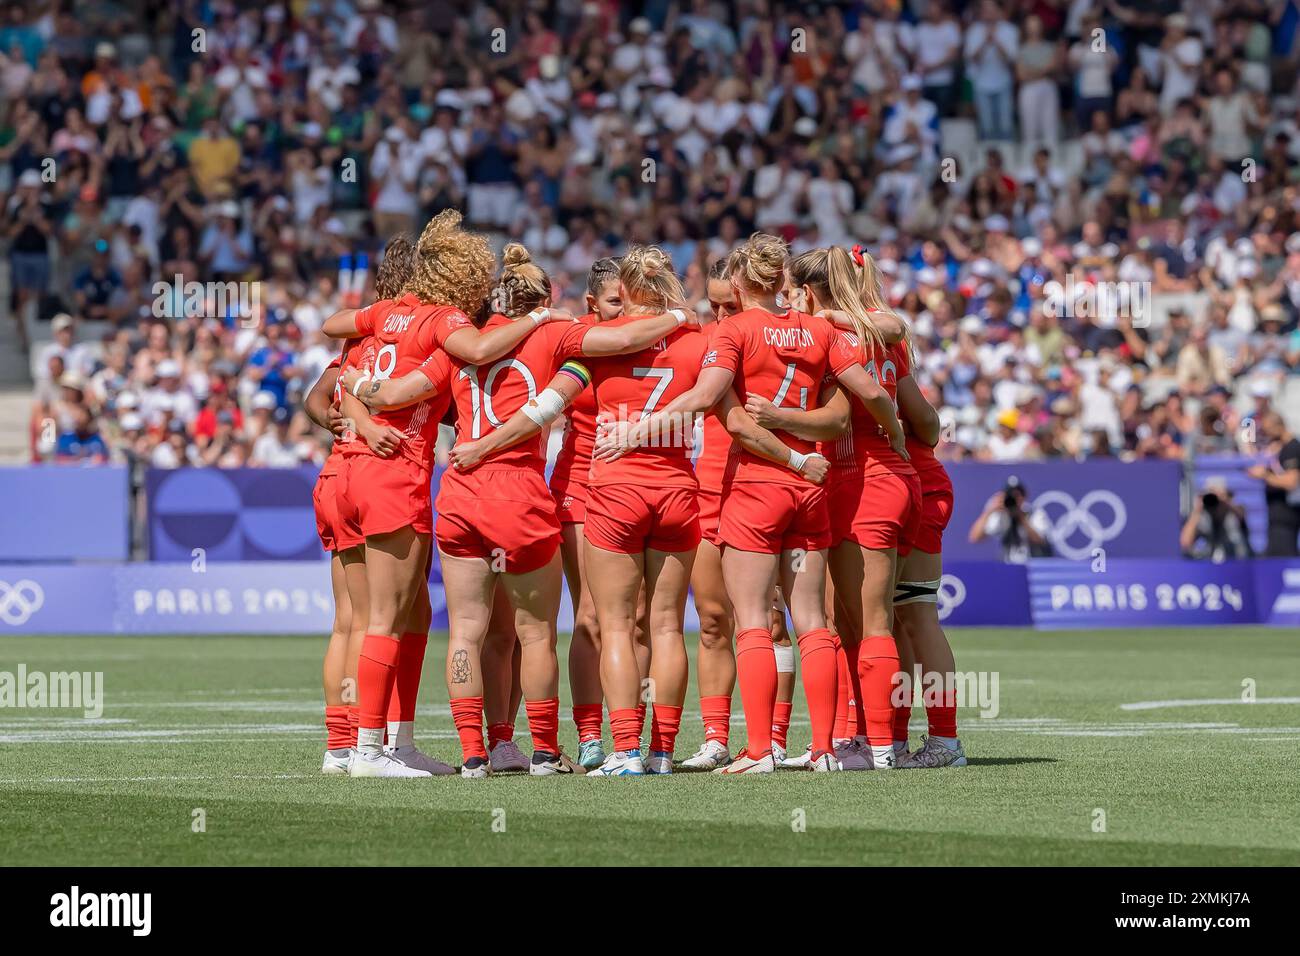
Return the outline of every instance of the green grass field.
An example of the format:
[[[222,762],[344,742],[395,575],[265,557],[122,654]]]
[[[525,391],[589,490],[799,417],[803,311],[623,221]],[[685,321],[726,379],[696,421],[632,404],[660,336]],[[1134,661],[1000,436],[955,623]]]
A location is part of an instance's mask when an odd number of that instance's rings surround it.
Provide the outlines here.
[[[1183,630],[1128,632],[965,631],[952,634],[960,669],[998,673],[1001,709],[995,718],[960,711],[969,768],[818,775],[795,772],[726,780],[703,774],[611,780],[501,776],[484,780],[355,781],[318,776],[323,741],[319,676],[323,640],[282,637],[7,638],[0,640],[0,671],[103,671],[106,705],[98,721],[69,710],[0,709],[0,857],[7,865],[716,864],[1044,864],[1239,865],[1300,863],[1300,646],[1294,633],[1269,629]],[[444,644],[431,639],[417,736],[425,750],[454,763],[459,756],[439,667]],[[688,756],[702,737],[693,690],[676,755]],[[807,743],[806,714],[797,696],[791,750]],[[1247,678],[1256,681],[1257,703],[1239,702]],[[566,711],[562,741],[571,753],[577,745]],[[922,711],[913,714],[913,747],[924,731]]]

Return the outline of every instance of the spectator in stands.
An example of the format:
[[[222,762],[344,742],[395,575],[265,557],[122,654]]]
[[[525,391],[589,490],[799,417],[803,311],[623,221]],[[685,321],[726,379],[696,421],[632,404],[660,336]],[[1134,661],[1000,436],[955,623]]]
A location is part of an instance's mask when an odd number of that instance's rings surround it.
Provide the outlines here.
[[[447,6],[362,2],[320,5],[151,4],[128,21],[93,3],[8,5],[0,51],[0,181],[13,296],[40,342],[49,318],[66,312],[79,323],[71,338],[60,320],[52,348],[32,347],[34,457],[52,458],[56,436],[43,427],[87,407],[116,460],[181,462],[242,466],[279,406],[291,411],[334,353],[317,329],[341,301],[339,255],[376,252],[391,231],[455,204],[502,242],[521,237],[553,276],[558,305],[579,311],[590,261],[641,241],[668,242],[693,301],[702,301],[707,267],[756,228],[782,232],[797,250],[828,242],[863,243],[878,260],[889,300],[913,325],[917,381],[953,426],[940,457],[1182,457],[1241,446],[1235,415],[1262,382],[1285,412],[1300,359],[1300,213],[1292,195],[1300,168],[1300,136],[1290,20],[1241,1],[1191,4],[1165,27],[1173,2],[896,4],[690,3],[642,5],[486,2],[460,17]],[[194,314],[154,288],[226,280],[258,284],[261,305],[249,315]],[[1046,309],[1047,289],[1072,280],[1079,288],[1129,282],[1150,292],[1147,314]],[[315,432],[304,459],[321,460],[329,437]],[[174,387],[156,373],[166,361],[180,366]],[[1020,131],[1004,114],[1005,101],[1019,103]],[[206,51],[191,50],[194,28],[205,30]],[[1074,94],[1062,105],[1055,89],[1068,78]],[[790,42],[794,26],[806,28],[806,46]],[[494,51],[493,29],[514,40]]]
[[[75,464],[90,465],[107,463],[110,459],[108,446],[100,435],[90,410],[83,406],[75,406],[71,413],[71,429],[59,433],[55,446],[54,459],[57,464]]]

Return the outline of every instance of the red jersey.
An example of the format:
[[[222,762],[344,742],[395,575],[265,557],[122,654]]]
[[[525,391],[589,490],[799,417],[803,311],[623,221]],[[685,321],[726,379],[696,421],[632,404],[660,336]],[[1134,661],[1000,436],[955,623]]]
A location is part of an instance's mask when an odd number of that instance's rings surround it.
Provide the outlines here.
[[[340,457],[342,453],[340,438],[334,437],[332,442],[330,451],[323,463],[319,475],[328,477],[336,474]],[[325,371],[341,368],[342,355],[335,357],[327,366]],[[341,388],[337,379],[333,391],[333,403],[338,404]],[[343,350],[347,351],[348,343],[344,343]]]
[[[690,389],[696,382],[709,340],[695,328],[678,328],[646,349],[634,353],[603,358],[590,365],[600,419],[634,422],[651,415]],[[650,442],[615,461],[596,460],[591,465],[590,486],[631,482],[654,488],[684,487],[694,489],[698,486],[691,464],[695,421],[691,415],[675,427],[670,423],[650,438]],[[605,323],[612,327],[629,324],[646,316],[624,316]]]
[[[588,386],[583,389],[570,405],[567,411],[567,422],[562,445],[551,474],[551,488],[562,489],[571,484],[585,486],[589,480],[596,429],[597,402],[593,387]],[[578,318],[579,323],[594,324],[597,320],[595,314],[589,314]]]
[[[701,492],[721,493],[733,445],[731,437],[723,423],[710,413],[703,415],[701,434],[702,445],[698,450],[695,465],[696,476]],[[715,321],[703,329],[708,342],[708,347],[711,351],[720,323]]]
[[[832,443],[823,443],[824,452],[829,445],[828,457],[833,467],[860,470],[882,467],[890,471],[911,470],[906,461],[894,451],[887,436],[863,403],[854,396],[850,396],[851,416],[849,431]],[[856,360],[883,389],[896,409],[898,380],[909,373],[899,371],[896,349],[891,347],[880,357],[874,345],[863,344],[856,332],[837,328],[840,347],[845,354],[852,354]]]
[[[928,491],[931,487],[948,485],[949,481],[944,465],[936,458],[934,449],[905,429],[905,446],[909,454],[912,466],[921,478],[923,489]],[[900,380],[910,375],[911,359],[909,350],[905,343],[899,343],[891,347],[890,352],[897,370],[897,375]]]
[[[368,366],[375,379],[400,378],[420,368],[436,383],[445,378],[443,364],[447,362],[446,354],[437,347],[436,330],[450,322],[469,321],[461,311],[449,306],[423,305],[416,296],[408,294],[397,300],[382,300],[356,312],[356,324],[359,335],[370,337],[374,356]],[[373,420],[404,432],[405,438],[399,445],[398,454],[425,467],[431,467],[438,426],[450,402],[448,390],[443,388],[430,397],[401,408],[372,413]],[[353,442],[345,449],[345,453],[372,453],[364,442]],[[429,360],[434,364],[423,369]]]
[[[532,333],[512,351],[489,365],[477,366],[452,358],[453,372],[452,393],[457,405],[457,441],[477,440],[502,426],[547,385],[567,358],[581,354],[581,342],[592,326],[575,322],[554,322],[545,324]],[[548,434],[542,434],[495,453],[485,462],[495,465],[523,466],[544,472]],[[493,314],[484,327],[493,328],[514,321],[500,314]],[[449,471],[443,480],[454,479],[458,473]]]
[[[808,409],[817,406],[820,389],[828,371],[835,376],[853,363],[855,355],[837,345],[836,329],[826,319],[793,310],[778,316],[761,309],[750,309],[731,316],[715,333],[713,345],[703,359],[703,368],[718,367],[735,373],[733,388],[741,401],[749,391],[764,397],[778,407]],[[790,469],[757,456],[741,448],[739,452],[733,481],[807,485],[806,480]],[[787,445],[801,453],[815,451],[816,444],[783,432],[778,434]]]

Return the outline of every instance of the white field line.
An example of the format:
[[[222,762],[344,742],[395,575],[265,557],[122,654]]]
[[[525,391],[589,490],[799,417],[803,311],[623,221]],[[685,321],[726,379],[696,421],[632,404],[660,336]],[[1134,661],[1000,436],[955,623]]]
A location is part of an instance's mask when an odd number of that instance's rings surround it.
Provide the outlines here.
[[[1181,699],[1154,701],[1143,701],[1121,704],[1119,709],[1127,711],[1140,711],[1171,708],[1179,708],[1205,706],[1272,704],[1277,705],[1291,705],[1300,704],[1300,697],[1282,697],[1260,698],[1250,701],[1237,698]]]

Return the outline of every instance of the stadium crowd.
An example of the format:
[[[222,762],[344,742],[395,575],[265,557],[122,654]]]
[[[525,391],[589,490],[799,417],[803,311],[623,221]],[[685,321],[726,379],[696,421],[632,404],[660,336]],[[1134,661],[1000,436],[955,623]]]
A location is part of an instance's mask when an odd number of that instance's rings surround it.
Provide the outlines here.
[[[52,324],[53,343],[31,346],[36,395],[31,444],[37,461],[282,466],[323,458],[325,438],[301,414],[301,398],[335,352],[319,326],[342,301],[340,257],[376,254],[387,238],[455,205],[474,226],[523,242],[558,282],[559,303],[577,312],[590,262],[644,240],[662,243],[700,304],[708,265],[755,229],[782,234],[796,253],[818,245],[862,243],[878,259],[892,304],[913,323],[921,383],[948,424],[940,457],[1000,460],[1111,455],[1177,457],[1283,439],[1240,426],[1273,406],[1300,361],[1300,110],[1296,0],[864,0],[844,3],[558,0],[473,5],[336,0],[238,6],[222,0],[115,5],[32,0],[7,5],[0,26],[0,185],[13,311]],[[240,283],[235,305],[176,311],[177,283]],[[1055,282],[1086,294],[1053,304]]]

